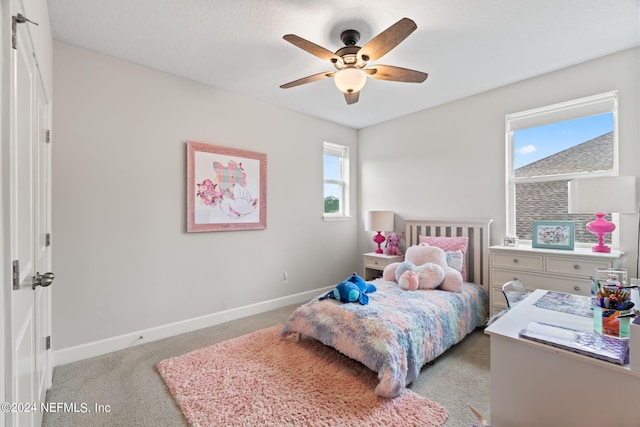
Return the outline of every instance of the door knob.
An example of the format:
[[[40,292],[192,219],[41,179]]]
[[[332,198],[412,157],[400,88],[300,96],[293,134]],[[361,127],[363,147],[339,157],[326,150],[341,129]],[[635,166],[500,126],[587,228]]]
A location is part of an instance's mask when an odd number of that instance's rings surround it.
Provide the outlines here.
[[[45,273],[41,275],[38,271],[33,278],[32,290],[33,289],[34,289],[38,286],[47,287],[51,285],[55,277],[54,273],[50,272]]]

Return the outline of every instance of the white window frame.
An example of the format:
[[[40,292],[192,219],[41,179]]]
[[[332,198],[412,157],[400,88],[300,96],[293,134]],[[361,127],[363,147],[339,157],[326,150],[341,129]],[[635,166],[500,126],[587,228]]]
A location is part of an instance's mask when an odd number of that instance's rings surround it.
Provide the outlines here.
[[[515,191],[516,183],[541,182],[604,176],[619,176],[618,115],[618,91],[611,91],[570,101],[511,114],[505,115],[506,147],[505,153],[506,175],[506,235],[515,235],[516,224],[515,199]],[[514,132],[518,130],[532,127],[601,114],[613,113],[613,167],[610,171],[590,172],[582,172],[534,177],[515,178],[514,166]],[[578,241],[575,246],[580,246]]]
[[[349,183],[349,147],[342,145],[329,142],[323,142],[323,159],[325,155],[337,157],[340,159],[340,177],[338,180],[330,179],[326,179],[324,175],[324,160],[323,163],[323,208],[322,208],[324,220],[341,220],[350,218]],[[340,204],[339,211],[335,213],[324,213],[324,184],[336,184],[340,186]]]

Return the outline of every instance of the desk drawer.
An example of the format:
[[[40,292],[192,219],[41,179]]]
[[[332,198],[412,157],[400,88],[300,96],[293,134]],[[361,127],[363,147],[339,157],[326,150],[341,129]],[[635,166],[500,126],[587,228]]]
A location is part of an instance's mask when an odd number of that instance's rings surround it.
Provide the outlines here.
[[[546,264],[545,268],[547,272],[582,277],[587,277],[595,275],[596,268],[611,268],[611,262],[605,261],[575,259],[560,257],[546,257]]]
[[[503,267],[521,270],[542,271],[543,269],[543,256],[539,255],[526,255],[519,253],[511,253],[493,252],[491,255],[491,262],[493,267]]]

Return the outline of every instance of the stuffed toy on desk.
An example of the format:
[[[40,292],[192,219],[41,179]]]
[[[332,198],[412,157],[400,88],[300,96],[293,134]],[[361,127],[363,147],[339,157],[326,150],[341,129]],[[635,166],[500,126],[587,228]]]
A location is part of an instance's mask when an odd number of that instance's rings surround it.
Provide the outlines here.
[[[374,292],[378,289],[372,284],[366,282],[360,276],[353,272],[353,275],[344,281],[340,283],[332,290],[318,299],[323,300],[329,298],[338,300],[344,303],[354,302],[358,302],[363,305],[368,304],[369,299],[366,294]]]

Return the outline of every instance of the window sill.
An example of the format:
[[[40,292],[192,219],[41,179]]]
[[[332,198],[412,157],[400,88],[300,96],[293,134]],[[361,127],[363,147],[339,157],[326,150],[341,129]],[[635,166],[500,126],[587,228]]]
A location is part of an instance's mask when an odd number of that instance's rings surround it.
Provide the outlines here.
[[[351,216],[335,216],[323,215],[322,217],[323,221],[331,222],[336,221],[344,221],[351,220]]]

